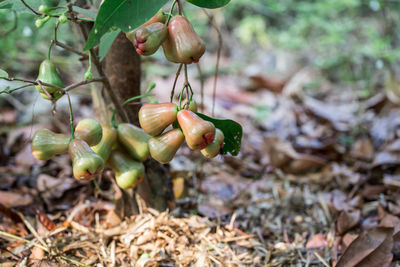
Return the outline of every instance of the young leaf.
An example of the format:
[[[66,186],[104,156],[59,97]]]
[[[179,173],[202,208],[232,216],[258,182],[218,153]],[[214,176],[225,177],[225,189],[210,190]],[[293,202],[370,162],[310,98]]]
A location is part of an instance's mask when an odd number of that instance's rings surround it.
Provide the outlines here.
[[[10,1],[0,0],[0,9],[9,9],[11,8],[13,4],[11,3],[8,2]]]
[[[127,32],[136,28],[151,18],[168,0],[108,0],[103,2],[100,8],[94,25],[91,31],[87,42],[84,48],[85,51],[90,49],[97,45],[100,41],[100,38],[113,26],[120,28],[123,32]]]
[[[225,154],[229,153],[234,156],[238,155],[241,147],[242,131],[242,126],[238,123],[232,120],[228,119],[218,119],[210,117],[200,113],[195,113],[200,117],[205,120],[212,122],[216,128],[220,129],[224,134],[225,138],[224,142],[224,146],[221,153]]]
[[[97,13],[91,10],[82,8],[77,6],[73,6],[73,11],[77,12],[78,13],[82,14],[87,17],[93,19],[95,19],[97,14],[95,14]]]
[[[1,69],[0,70],[0,78],[9,78],[9,77],[7,72]]]
[[[224,6],[230,2],[230,0],[185,0],[199,7],[212,9],[219,8],[223,6]]]
[[[107,54],[113,43],[115,39],[118,35],[120,32],[120,30],[116,30],[116,31],[107,32],[107,33],[103,35],[104,36],[100,39],[99,50],[100,61],[102,61]]]
[[[22,1],[9,0],[5,0],[1,2],[0,1],[0,6],[6,8],[12,8],[12,10],[13,10],[20,13],[32,13],[32,11],[23,4]],[[41,2],[43,1],[31,0],[25,0],[26,3],[33,9],[37,11],[39,7],[42,3]]]

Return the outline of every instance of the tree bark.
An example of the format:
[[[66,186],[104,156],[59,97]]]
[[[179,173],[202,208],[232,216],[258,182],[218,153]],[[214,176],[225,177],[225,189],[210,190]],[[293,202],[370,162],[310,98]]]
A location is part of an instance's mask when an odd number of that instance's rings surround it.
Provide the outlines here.
[[[113,89],[122,101],[135,96],[140,95],[140,88],[141,70],[140,57],[136,52],[134,47],[124,34],[120,33],[115,40],[103,62],[104,70],[110,82]],[[137,191],[144,200],[149,206],[158,210],[174,209],[174,197],[172,189],[172,182],[170,177],[164,166],[152,159],[145,161],[146,179],[138,186]],[[138,126],[138,112],[140,108],[140,104],[128,104],[125,107],[130,122]]]

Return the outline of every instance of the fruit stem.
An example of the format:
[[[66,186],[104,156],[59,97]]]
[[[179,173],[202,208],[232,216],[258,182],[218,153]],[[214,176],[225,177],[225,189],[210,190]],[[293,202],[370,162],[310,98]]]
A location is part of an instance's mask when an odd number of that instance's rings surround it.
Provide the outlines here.
[[[48,60],[52,59],[51,58],[51,53],[54,43],[55,42],[51,42],[48,50]],[[54,30],[54,40],[57,40],[57,31],[59,26],[59,22],[57,22],[55,27]]]
[[[176,74],[173,86],[171,93],[170,100],[171,104],[173,102],[173,98],[175,93],[175,89],[178,78],[180,75],[181,70],[183,65],[183,64],[182,62],[179,66],[177,71]]]
[[[74,130],[75,132],[74,127],[74,121],[73,123],[74,117],[73,119],[72,105],[69,93],[67,91],[66,94],[68,99],[69,109],[70,123],[71,131],[71,135],[72,139],[75,139]]]
[[[172,12],[174,8],[177,1],[178,0],[174,0],[172,4],[169,12],[167,21],[166,22],[165,24],[167,27],[172,16]]]

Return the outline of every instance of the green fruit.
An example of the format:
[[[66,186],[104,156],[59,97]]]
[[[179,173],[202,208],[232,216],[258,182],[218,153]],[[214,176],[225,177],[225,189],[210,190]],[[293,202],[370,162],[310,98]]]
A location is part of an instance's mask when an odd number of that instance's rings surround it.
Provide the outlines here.
[[[167,163],[172,160],[180,146],[182,145],[185,139],[184,135],[180,129],[173,129],[160,136],[151,138],[148,143],[151,156],[159,162],[163,164]]]
[[[127,123],[122,123],[118,125],[117,134],[118,132],[118,140],[134,159],[141,162],[147,159],[149,155],[149,150],[147,142],[151,137],[141,129],[131,124]]]
[[[191,150],[200,150],[204,148],[214,140],[215,132],[215,126],[211,122],[203,120],[196,114],[189,110],[180,110],[177,116],[179,124],[185,136],[186,142]]]
[[[67,16],[64,14],[62,14],[58,19],[59,23],[63,24],[67,22],[68,20]]]
[[[224,136],[223,132],[219,129],[216,129],[216,131],[214,139],[212,143],[210,144],[205,148],[201,150],[201,152],[205,157],[209,158],[213,158],[219,154],[224,145]]]
[[[55,65],[49,60],[44,60],[41,64],[39,69],[39,73],[37,79],[37,81],[39,81],[57,86],[61,88],[65,86],[61,79],[59,72]],[[63,92],[53,87],[36,85],[35,87],[36,89],[41,95],[44,99],[51,100],[58,100],[63,94]],[[47,93],[44,91],[46,89]]]
[[[191,24],[185,17],[181,16],[176,16],[169,22],[168,27],[168,37],[166,41],[162,44],[165,56],[169,61],[177,63],[189,64],[198,62],[201,57],[205,51],[205,44],[196,33],[193,28]]]
[[[93,151],[85,141],[78,139],[73,139],[69,145],[69,153],[72,160],[73,170],[74,177],[79,180],[89,180],[93,178],[98,174],[101,173],[104,167],[104,162],[102,158]]]
[[[135,161],[131,159],[125,154],[119,151],[113,151],[110,156],[109,161],[108,159],[108,164],[115,173],[116,181],[118,186],[124,189],[133,188],[144,178],[145,172],[144,165],[140,162]]]
[[[117,132],[114,128],[107,125],[102,125],[102,137],[101,141],[97,145],[92,147],[93,151],[102,157],[105,162],[107,161],[114,145],[117,141]]]
[[[45,5],[40,5],[38,9],[39,12],[42,13],[47,13],[48,9],[49,8]]]
[[[102,127],[100,123],[95,120],[90,118],[86,118],[86,119],[81,120],[77,125],[75,129],[75,136],[77,139],[81,139],[85,141],[89,146],[93,146],[98,144],[101,141],[102,137]]]
[[[135,38],[133,43],[135,47],[138,54],[147,56],[154,54],[165,40],[167,36],[168,32],[167,28],[164,23],[157,22],[146,26],[141,27],[136,31]]]
[[[50,18],[50,16],[44,16],[46,17],[36,19],[35,24],[35,25],[37,28],[41,28]]]
[[[61,154],[67,152],[69,144],[71,140],[70,138],[63,134],[57,134],[47,129],[43,129],[36,131],[33,137],[31,149],[32,149],[32,153],[34,157],[40,160],[47,160],[57,154]]]
[[[188,109],[193,112],[197,112],[197,110],[198,110],[196,101],[192,99],[193,100],[190,100],[189,104]],[[182,108],[184,108],[187,102],[186,98],[182,103]]]
[[[167,16],[166,12],[162,9],[160,9],[151,19],[147,21],[143,24],[137,28],[127,33],[126,32],[126,37],[133,43],[135,39],[136,32],[139,28],[144,27],[157,22],[165,24],[164,23],[166,22]]]
[[[176,121],[178,109],[177,105],[170,103],[159,103],[157,104],[147,104],[142,106],[139,112],[139,121],[140,125],[144,131],[152,136],[160,135],[166,127],[175,121]]]

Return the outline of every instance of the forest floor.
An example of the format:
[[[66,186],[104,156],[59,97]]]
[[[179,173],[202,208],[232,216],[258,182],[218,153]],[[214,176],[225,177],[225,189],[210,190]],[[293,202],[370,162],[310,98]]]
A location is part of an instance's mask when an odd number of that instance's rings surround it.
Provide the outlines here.
[[[400,108],[390,103],[383,92],[367,98],[360,98],[357,92],[340,88],[324,80],[320,74],[308,68],[302,68],[284,78],[270,77],[262,74],[220,75],[215,106],[215,116],[237,120],[243,127],[244,132],[241,153],[237,157],[223,156],[207,161],[198,153],[183,147],[168,167],[174,182],[177,209],[161,213],[140,204],[140,215],[120,219],[117,199],[121,197],[121,192],[113,181],[111,171],[105,171],[96,186],[93,182],[79,182],[73,179],[69,155],[60,155],[46,162],[35,160],[30,151],[30,143],[33,131],[46,127],[61,132],[68,132],[68,118],[62,109],[53,117],[41,109],[41,104],[22,105],[29,96],[21,99],[11,98],[9,107],[3,107],[0,116],[0,266],[23,266],[30,264],[41,266],[70,266],[75,264],[93,266],[364,266],[394,266],[400,259],[400,143]],[[77,119],[92,115],[86,96],[75,96],[74,100],[82,104],[76,114]],[[160,89],[170,86],[174,77],[156,80],[158,99],[168,99],[169,93]],[[35,114],[46,118],[33,118],[24,126],[17,123],[26,109],[36,109]],[[205,103],[212,103],[212,77],[205,79]],[[316,89],[312,87],[314,80],[322,80]],[[212,105],[207,105],[205,113],[211,115]]]

